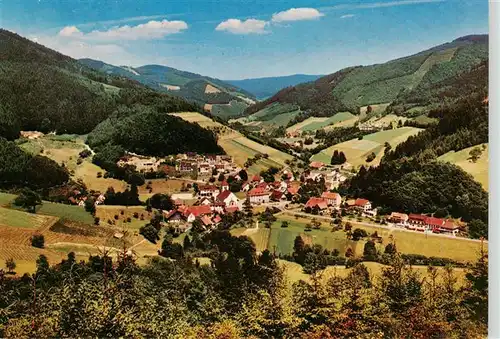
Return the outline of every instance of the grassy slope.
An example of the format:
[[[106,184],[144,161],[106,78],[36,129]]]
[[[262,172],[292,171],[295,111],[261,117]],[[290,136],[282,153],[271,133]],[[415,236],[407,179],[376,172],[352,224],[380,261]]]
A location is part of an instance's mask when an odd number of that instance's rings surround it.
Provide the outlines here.
[[[384,143],[389,142],[394,149],[399,143],[406,141],[405,140],[410,136],[419,133],[421,130],[417,128],[409,127],[404,127],[396,129],[381,131],[365,136],[363,140],[353,139],[330,147],[311,157],[311,161],[320,161],[328,164],[335,149],[344,152],[348,162],[354,166],[364,165],[368,164],[372,165],[376,165],[379,163],[384,151]],[[372,151],[378,156],[370,163],[366,163],[366,158]]]
[[[467,148],[457,152],[451,151],[439,157],[438,159],[445,162],[449,162],[456,165],[460,167],[465,171],[473,176],[475,180],[481,184],[485,190],[488,190],[488,148],[486,143],[486,148],[481,156],[477,162],[473,163],[469,158],[469,152],[474,148],[479,146]],[[483,145],[479,145],[480,148]]]
[[[260,249],[265,241],[263,237],[269,234],[267,248],[272,252],[284,254],[291,254],[293,250],[293,243],[296,236],[300,235],[304,240],[306,244],[320,244],[329,250],[338,249],[342,256],[348,247],[352,248],[357,256],[362,256],[364,245],[367,239],[358,241],[347,240],[345,232],[341,231],[332,232],[327,222],[322,221],[321,229],[304,232],[305,225],[312,220],[301,217],[297,218],[286,215],[280,215],[277,222],[273,223],[271,229],[260,228],[256,230],[234,229],[230,232],[234,235],[245,234],[258,241]],[[449,238],[433,236],[427,236],[423,233],[398,231],[382,226],[376,228],[364,226],[351,221],[354,228],[365,229],[369,235],[375,231],[384,239],[382,244],[376,244],[377,248],[382,251],[390,241],[390,235],[394,240],[398,249],[401,253],[450,258],[459,261],[466,261],[471,262],[477,259],[477,255],[480,248],[480,243],[454,238]],[[291,224],[288,228],[281,228],[281,223],[284,219]]]

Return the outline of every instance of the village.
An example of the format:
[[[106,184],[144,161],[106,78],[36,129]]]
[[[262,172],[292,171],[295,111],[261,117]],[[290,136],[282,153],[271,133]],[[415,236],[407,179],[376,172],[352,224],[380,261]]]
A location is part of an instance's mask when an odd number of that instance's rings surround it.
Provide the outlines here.
[[[316,161],[311,162],[308,167],[294,174],[289,168],[277,169],[273,175],[264,177],[257,174],[249,177],[244,168],[233,163],[231,157],[226,155],[201,155],[193,153],[186,153],[164,159],[128,154],[117,162],[118,166],[132,166],[141,173],[163,172],[164,174],[182,178],[188,177],[194,179],[182,193],[162,192],[170,195],[174,204],[174,209],[161,211],[164,225],[173,226],[179,234],[188,231],[196,220],[204,230],[213,230],[223,221],[223,217],[233,215],[237,212],[247,212],[257,208],[263,209],[272,207],[290,214],[297,213],[308,215],[312,218],[316,216],[331,218],[332,223],[338,217],[354,218],[367,222],[419,232],[441,233],[456,236],[463,230],[465,225],[458,221],[431,216],[394,211],[387,215],[378,215],[378,209],[368,200],[361,197],[347,198],[336,192],[340,184],[347,179],[342,170],[342,166],[332,166]],[[304,185],[321,183],[322,192],[305,200],[301,189]],[[105,204],[105,194],[95,191],[93,198],[94,205]],[[86,196],[78,198],[70,197],[68,202],[85,207]]]

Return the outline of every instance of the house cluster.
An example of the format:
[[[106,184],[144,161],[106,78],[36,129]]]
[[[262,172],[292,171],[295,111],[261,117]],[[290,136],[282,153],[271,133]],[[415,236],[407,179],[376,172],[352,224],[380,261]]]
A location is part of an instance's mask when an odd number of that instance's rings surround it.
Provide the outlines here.
[[[242,191],[247,192],[247,197],[252,205],[259,205],[264,203],[286,201],[288,196],[294,196],[297,194],[300,187],[300,183],[293,180],[294,178],[292,173],[285,170],[283,173],[286,178],[281,181],[276,181],[269,183],[266,182],[258,175],[253,176],[251,180],[242,184]]]
[[[424,232],[427,231],[431,231],[434,233],[447,233],[455,235],[459,232],[462,226],[453,220],[440,218],[418,214],[409,214],[394,212],[392,212],[388,219],[391,222],[397,226],[404,227],[407,229],[412,230]]]
[[[148,157],[135,154],[131,153],[128,153],[120,159],[117,163],[118,166],[123,167],[127,165],[135,166],[136,170],[142,172],[157,171],[159,167],[162,162],[162,159],[154,157]]]
[[[332,190],[336,188],[343,182],[348,178],[340,172],[340,167],[333,168],[327,167],[324,163],[315,161],[310,163],[310,170],[305,173],[305,181],[310,179],[315,181],[319,181],[323,178],[325,181],[326,186],[328,190]]]
[[[235,175],[242,169],[233,162],[231,157],[226,155],[201,155],[193,153],[188,153],[184,154],[176,155],[176,170],[183,174],[190,174],[196,171],[199,176],[211,176],[213,173]]]
[[[332,192],[323,192],[320,197],[312,197],[308,200],[304,206],[304,210],[307,211],[311,210],[312,211],[317,210],[315,211],[322,212],[329,209],[331,211],[335,209],[337,210],[340,209],[342,201],[340,194]]]
[[[170,211],[164,213],[164,221],[171,224],[175,224],[181,232],[186,231],[197,218],[207,230],[216,226],[222,221],[222,215],[231,214],[242,209],[242,202],[234,193],[229,190],[229,185],[225,180],[218,185],[209,184],[198,187],[198,199],[193,206],[186,206],[180,199],[174,200],[175,208]]]
[[[90,198],[94,198],[94,205],[100,205],[104,203],[105,199],[105,198],[104,194],[96,193],[92,195],[86,195],[82,193],[82,192],[78,190],[74,190],[70,196],[69,196],[68,200],[71,205],[77,205],[83,207],[85,206],[85,202]]]

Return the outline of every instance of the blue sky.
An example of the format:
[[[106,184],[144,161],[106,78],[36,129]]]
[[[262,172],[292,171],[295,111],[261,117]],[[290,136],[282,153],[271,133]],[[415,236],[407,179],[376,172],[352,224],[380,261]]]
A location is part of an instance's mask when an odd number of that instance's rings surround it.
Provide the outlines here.
[[[5,0],[0,5],[0,26],[18,33],[75,58],[90,57],[117,65],[161,64],[223,79],[233,79],[294,74],[328,74],[348,66],[378,63],[414,53],[468,34],[483,34],[488,32],[488,2],[484,0],[312,0],[290,1],[256,0],[114,0]]]

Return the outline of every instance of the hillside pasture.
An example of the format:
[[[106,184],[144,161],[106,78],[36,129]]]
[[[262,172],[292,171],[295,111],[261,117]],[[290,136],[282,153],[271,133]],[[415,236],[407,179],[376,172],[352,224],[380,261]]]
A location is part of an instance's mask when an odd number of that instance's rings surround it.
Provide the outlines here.
[[[197,112],[183,112],[179,113],[170,113],[170,114],[181,118],[186,121],[199,124],[201,127],[206,128],[221,127],[225,127],[225,126],[219,123],[214,121],[208,117],[201,114]],[[212,104],[212,110],[213,108],[214,104],[213,106]]]
[[[138,232],[139,228],[143,226],[148,223],[153,216],[151,212],[146,211],[146,208],[142,206],[121,206],[105,205],[101,205],[96,207],[96,216],[100,218],[101,225],[110,226],[108,220],[112,222],[114,227],[118,229],[122,229],[131,231]],[[134,217],[134,213],[137,213],[139,217],[137,218]],[[130,218],[131,222],[127,222],[127,218]],[[143,220],[141,220],[141,215],[143,215]],[[119,219],[114,219],[116,215]],[[121,214],[123,211],[123,215]]]
[[[0,208],[0,225],[8,226],[16,228],[39,229],[52,224],[56,222],[58,218],[45,215],[35,214],[7,208]]]
[[[375,166],[379,164],[384,152],[384,145],[386,141],[394,148],[399,144],[407,140],[410,136],[415,135],[421,131],[421,129],[410,127],[404,127],[396,129],[388,130],[378,132],[364,136],[362,140],[354,139],[332,146],[312,156],[310,161],[320,161],[325,163],[329,163],[334,150],[342,151],[345,155],[348,163],[356,167],[362,165],[366,165]],[[376,158],[372,162],[368,163],[366,161],[366,157],[373,152],[376,154]]]
[[[86,185],[88,189],[93,190],[104,193],[109,187],[113,187],[115,191],[122,191],[126,189],[127,185],[125,181],[112,178],[104,178],[104,174],[106,171],[98,166],[90,162],[90,160],[85,160],[79,165],[75,167],[74,174],[75,179],[81,179]],[[97,177],[99,172],[103,175],[99,178]]]
[[[143,201],[158,193],[172,195],[172,194],[181,192],[181,188],[183,184],[187,186],[188,184],[190,185],[194,184],[190,181],[179,179],[148,179],[144,185],[138,187],[138,190],[140,198]],[[146,188],[150,182],[151,183],[152,193]]]
[[[354,116],[349,112],[340,112],[331,117],[327,118],[309,118],[305,120],[310,122],[299,129],[302,131],[314,131],[325,127],[330,125],[334,125],[354,118]]]
[[[386,109],[390,104],[391,103],[384,103],[380,104],[375,104],[369,105],[372,109],[371,114],[380,114],[384,113]],[[362,115],[367,114],[368,105],[366,106],[364,106],[360,107],[360,114]]]
[[[285,270],[286,275],[290,283],[294,283],[300,280],[311,282],[311,276],[303,272],[303,267],[296,263],[278,259],[278,262]],[[352,269],[344,266],[329,266],[319,273],[322,283],[327,283],[332,278],[337,276],[343,278],[348,276]],[[364,262],[363,265],[365,265],[372,278],[377,279],[381,276],[382,270],[387,266],[374,262]],[[463,286],[465,279],[465,270],[461,268],[454,268],[453,271],[457,279],[457,283],[459,286]],[[417,272],[418,275],[422,278],[428,277],[428,270],[427,266],[412,266],[411,269]],[[443,282],[445,271],[444,273],[444,268],[437,267],[438,276],[437,279],[438,282]]]
[[[438,160],[451,163],[456,165],[460,167],[465,171],[473,176],[475,180],[481,184],[486,191],[488,191],[488,167],[489,163],[488,148],[488,144],[484,144],[485,149],[475,164],[470,158],[469,152],[476,147],[482,149],[483,145],[474,146],[469,148],[464,149],[457,152],[451,151],[439,157]]]

